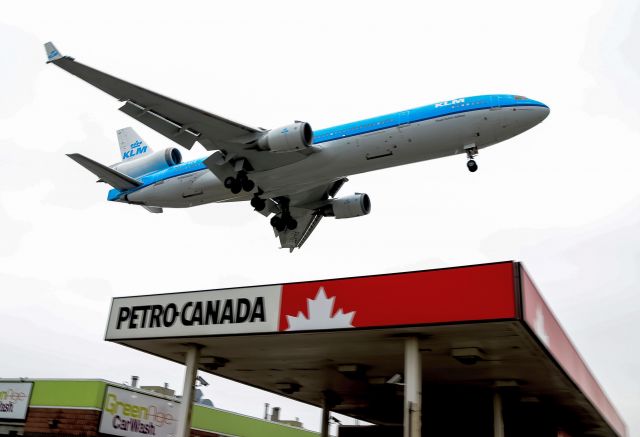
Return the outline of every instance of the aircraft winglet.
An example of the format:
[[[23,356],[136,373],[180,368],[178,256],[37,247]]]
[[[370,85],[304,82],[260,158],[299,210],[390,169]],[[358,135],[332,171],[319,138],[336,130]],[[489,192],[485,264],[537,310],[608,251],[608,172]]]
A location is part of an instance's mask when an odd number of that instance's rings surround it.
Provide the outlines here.
[[[47,56],[47,63],[50,62],[63,58],[63,57],[52,42],[48,42],[44,44],[44,45]]]

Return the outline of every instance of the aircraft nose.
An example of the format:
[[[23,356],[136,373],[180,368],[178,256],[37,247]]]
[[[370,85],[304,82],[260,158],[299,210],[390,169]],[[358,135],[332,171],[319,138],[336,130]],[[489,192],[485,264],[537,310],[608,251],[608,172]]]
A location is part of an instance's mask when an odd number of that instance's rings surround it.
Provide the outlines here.
[[[539,117],[539,119],[536,124],[541,122],[548,117],[548,116],[550,112],[550,108],[545,104],[541,102],[534,102],[537,104],[536,109],[537,117]]]
[[[503,118],[499,120],[496,126],[496,137],[501,141],[522,133],[532,128],[543,121],[549,115],[550,111],[549,107],[544,103],[520,96],[516,96],[512,102],[506,103],[503,106],[509,109],[503,113]]]
[[[529,110],[522,112],[522,122],[527,130],[540,123],[547,118],[550,112],[550,108],[546,105],[540,102],[536,101],[532,101],[533,105],[529,107]]]

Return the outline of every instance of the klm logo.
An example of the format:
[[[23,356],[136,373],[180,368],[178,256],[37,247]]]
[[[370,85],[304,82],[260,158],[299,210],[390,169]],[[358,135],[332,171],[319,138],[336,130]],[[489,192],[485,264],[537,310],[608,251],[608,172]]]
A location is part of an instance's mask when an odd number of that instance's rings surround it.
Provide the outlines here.
[[[147,152],[147,146],[142,146],[142,141],[138,140],[136,141],[130,145],[130,150],[126,151],[128,152],[123,153],[122,160],[126,159],[131,158],[135,156],[143,154]]]
[[[455,99],[448,101],[441,102],[434,105],[435,108],[450,106],[456,104],[464,103],[465,99],[463,98],[459,98],[461,99]]]

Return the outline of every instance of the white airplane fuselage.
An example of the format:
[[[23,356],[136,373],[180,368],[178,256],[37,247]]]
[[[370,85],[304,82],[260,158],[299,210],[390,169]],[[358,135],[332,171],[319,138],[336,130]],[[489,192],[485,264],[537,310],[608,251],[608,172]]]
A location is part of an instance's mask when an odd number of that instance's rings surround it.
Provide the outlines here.
[[[401,165],[479,150],[518,135],[541,122],[549,114],[549,107],[539,102],[514,95],[491,95],[458,99],[314,132],[314,153],[292,164],[265,171],[250,172],[250,177],[269,199],[291,194],[352,175]],[[254,194],[245,192],[234,194],[203,164],[204,158],[181,164],[142,176],[143,186],[128,191],[110,190],[109,200],[159,207],[181,208],[216,202],[248,201]]]

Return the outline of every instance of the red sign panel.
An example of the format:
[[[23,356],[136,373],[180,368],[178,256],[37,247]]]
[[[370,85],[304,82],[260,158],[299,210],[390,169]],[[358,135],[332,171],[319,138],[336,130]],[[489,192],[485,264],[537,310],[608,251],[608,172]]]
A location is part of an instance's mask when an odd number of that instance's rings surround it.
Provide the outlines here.
[[[513,262],[501,263],[448,269],[300,283],[283,285],[282,292],[279,329],[283,331],[293,331],[315,329],[365,328],[504,319],[516,318]]]
[[[523,269],[521,269],[521,278],[525,321],[545,347],[579,388],[616,432],[621,436],[626,436],[626,426],[604,393],[553,314],[529,277]]]

